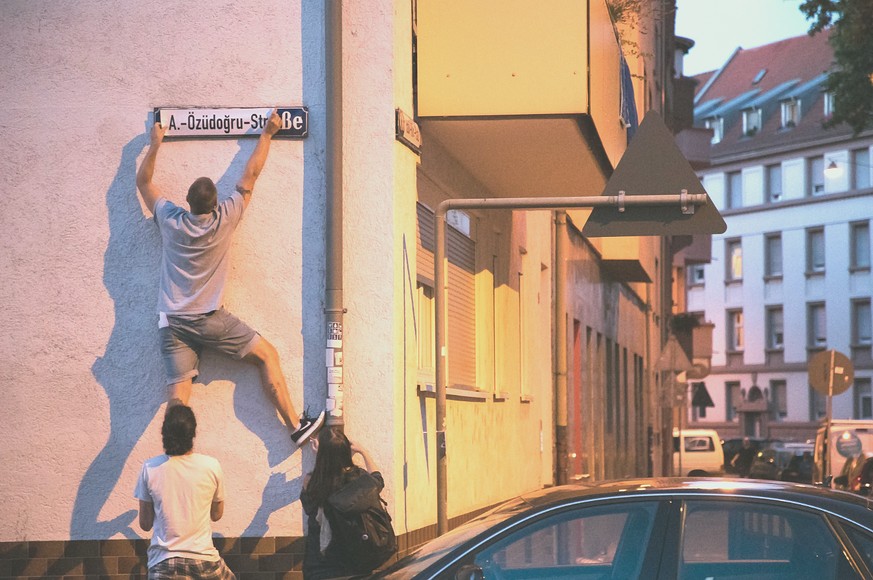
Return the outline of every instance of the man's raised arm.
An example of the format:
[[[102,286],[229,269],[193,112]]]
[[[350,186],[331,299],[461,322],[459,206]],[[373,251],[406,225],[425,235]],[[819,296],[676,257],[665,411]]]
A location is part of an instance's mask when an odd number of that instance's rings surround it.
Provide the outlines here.
[[[137,187],[144,202],[148,209],[153,213],[157,201],[161,196],[160,192],[152,181],[157,153],[167,129],[159,123],[155,123],[152,128],[150,139],[150,145],[148,150],[137,173],[136,180]]]
[[[281,127],[281,119],[274,108],[271,114],[266,126],[257,143],[247,163],[242,176],[236,186],[236,190],[242,195],[245,207],[249,202],[255,182],[260,174],[268,155],[272,138]]]

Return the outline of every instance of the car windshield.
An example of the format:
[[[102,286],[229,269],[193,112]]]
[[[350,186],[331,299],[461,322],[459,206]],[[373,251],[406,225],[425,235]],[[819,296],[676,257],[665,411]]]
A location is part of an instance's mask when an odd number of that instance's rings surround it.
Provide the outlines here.
[[[452,550],[491,527],[503,522],[519,512],[530,507],[524,501],[518,498],[478,517],[430,541],[378,574],[373,578],[395,579],[408,578],[421,572]]]

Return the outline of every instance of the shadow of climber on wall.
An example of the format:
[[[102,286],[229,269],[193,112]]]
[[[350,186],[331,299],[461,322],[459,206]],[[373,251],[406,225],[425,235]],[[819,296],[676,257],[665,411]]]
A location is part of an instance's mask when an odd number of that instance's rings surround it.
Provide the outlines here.
[[[160,234],[152,218],[144,214],[136,190],[137,157],[149,143],[148,132],[137,136],[123,147],[118,169],[106,193],[106,209],[110,235],[104,256],[103,283],[114,305],[114,324],[103,355],[97,358],[91,368],[92,374],[106,392],[109,405],[110,431],[103,447],[88,468],[79,484],[71,518],[70,539],[104,539],[120,534],[129,539],[141,537],[133,528],[137,510],[129,510],[109,519],[101,520],[101,512],[117,484],[131,452],[165,401],[165,378],[158,350],[158,327],[153,297],[158,293],[161,244]],[[281,423],[278,417],[265,421],[262,409],[250,409],[234,395],[234,409],[242,423],[265,442],[273,466],[293,452],[292,443],[275,427]],[[229,175],[243,164],[249,150],[241,147],[218,183],[220,187],[233,178]],[[240,370],[258,381],[257,372],[247,368]],[[277,510],[282,502],[271,501],[268,511]],[[287,482],[299,489],[299,481]],[[148,120],[147,132],[154,121]]]
[[[152,304],[143,300],[140,296],[154,296],[158,287],[157,267],[160,257],[159,235],[150,219],[146,219],[138,202],[130,193],[135,187],[136,159],[148,142],[147,135],[139,135],[124,146],[118,170],[106,194],[106,207],[110,236],[104,256],[103,282],[114,304],[114,324],[103,355],[97,358],[91,368],[93,376],[105,390],[109,404],[110,431],[104,446],[88,468],[80,483],[73,509],[70,534],[71,539],[110,538],[119,533],[131,539],[140,537],[132,528],[137,512],[133,508],[109,520],[100,521],[101,511],[117,483],[128,457],[163,402],[159,387],[163,380],[157,349],[153,347],[158,339]]]

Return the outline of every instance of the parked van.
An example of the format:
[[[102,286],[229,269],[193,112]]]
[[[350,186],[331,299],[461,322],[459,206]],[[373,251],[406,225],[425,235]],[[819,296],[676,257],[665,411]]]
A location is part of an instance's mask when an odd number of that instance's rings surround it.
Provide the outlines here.
[[[819,483],[824,481],[827,475],[836,476],[841,473],[846,461],[865,453],[869,454],[873,453],[873,420],[855,420],[833,419],[831,425],[830,442],[825,441],[826,423],[822,424],[817,431],[814,450],[814,457],[813,482]]]
[[[674,442],[673,465],[673,470],[676,475],[683,476],[723,476],[724,454],[721,439],[716,431],[711,429],[687,429],[682,432],[681,443],[678,430],[674,428],[673,437]]]

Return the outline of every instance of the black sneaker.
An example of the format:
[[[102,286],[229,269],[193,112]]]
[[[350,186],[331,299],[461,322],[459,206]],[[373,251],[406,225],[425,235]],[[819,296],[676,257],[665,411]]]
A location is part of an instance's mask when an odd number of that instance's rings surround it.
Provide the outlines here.
[[[291,434],[292,441],[298,446],[302,446],[311,436],[315,434],[324,422],[325,414],[323,410],[316,418],[310,418],[306,412],[301,415],[298,428]]]

